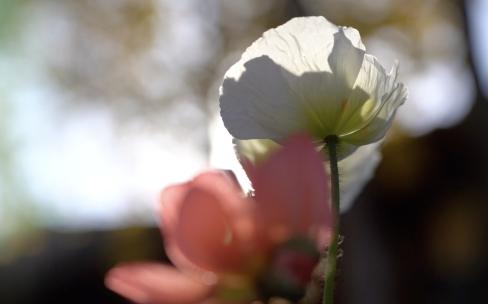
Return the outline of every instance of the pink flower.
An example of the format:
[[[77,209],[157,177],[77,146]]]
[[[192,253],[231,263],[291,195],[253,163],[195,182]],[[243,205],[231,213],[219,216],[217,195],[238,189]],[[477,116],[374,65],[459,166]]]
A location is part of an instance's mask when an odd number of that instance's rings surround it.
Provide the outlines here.
[[[298,135],[291,138],[264,163],[256,167],[247,162],[243,163],[255,190],[254,195],[249,197],[244,195],[232,175],[217,171],[205,172],[186,183],[168,187],[162,193],[162,230],[168,255],[176,267],[153,263],[135,263],[116,266],[107,274],[106,285],[116,292],[138,303],[176,304],[181,303],[248,303],[259,296],[259,284],[267,286],[262,278],[277,276],[291,286],[303,288],[309,279],[314,265],[317,261],[319,249],[324,249],[329,243],[331,220],[329,201],[328,179],[323,169],[322,160],[309,137]],[[308,240],[315,251],[308,250],[306,246],[295,246],[306,242],[295,240]]]

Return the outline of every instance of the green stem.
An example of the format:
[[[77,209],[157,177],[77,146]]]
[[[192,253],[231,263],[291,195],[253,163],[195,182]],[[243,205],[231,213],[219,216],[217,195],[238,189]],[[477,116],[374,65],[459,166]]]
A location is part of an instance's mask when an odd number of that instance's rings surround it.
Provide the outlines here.
[[[333,304],[337,260],[337,256],[339,236],[339,228],[340,218],[339,214],[340,202],[339,174],[338,169],[337,151],[336,151],[338,140],[337,136],[329,136],[325,138],[330,167],[331,189],[332,205],[331,207],[333,219],[333,234],[332,241],[329,247],[324,275],[325,283],[323,297],[323,304]]]

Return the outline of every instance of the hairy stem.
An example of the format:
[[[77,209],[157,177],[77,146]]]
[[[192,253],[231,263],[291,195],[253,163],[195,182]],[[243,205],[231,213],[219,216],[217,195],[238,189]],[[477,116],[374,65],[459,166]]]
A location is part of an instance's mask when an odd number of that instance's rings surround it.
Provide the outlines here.
[[[335,281],[337,262],[337,255],[339,239],[339,228],[340,218],[339,213],[340,203],[338,162],[337,157],[337,146],[338,140],[337,136],[329,136],[325,138],[330,167],[331,189],[331,193],[332,203],[331,207],[333,218],[333,234],[332,241],[329,247],[324,276],[325,284],[323,292],[323,304],[333,304],[334,296]]]

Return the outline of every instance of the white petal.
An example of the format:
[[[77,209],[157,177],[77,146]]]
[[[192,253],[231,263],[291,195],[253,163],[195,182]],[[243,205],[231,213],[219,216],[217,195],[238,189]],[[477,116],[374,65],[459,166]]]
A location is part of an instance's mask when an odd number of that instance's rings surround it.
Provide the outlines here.
[[[265,139],[247,140],[238,140],[234,139],[233,142],[235,146],[235,151],[239,160],[244,158],[250,161],[254,164],[258,164],[263,162],[268,156],[272,151],[274,151],[280,147],[280,145],[270,140]]]
[[[295,102],[293,94],[284,75],[288,73],[268,57],[263,56],[245,62],[243,66],[236,64],[226,73],[220,94],[221,115],[225,126],[234,137],[242,139],[268,138],[278,141],[297,131],[306,128],[305,119],[300,117],[301,110],[299,103]],[[244,72],[238,75],[237,82],[233,77],[242,68]]]
[[[340,123],[340,129],[342,140],[352,144],[362,145],[374,142],[382,138],[391,124],[392,120],[397,109],[406,99],[407,94],[406,89],[402,83],[397,82],[398,66],[394,66],[391,72],[387,74],[384,69],[374,56],[369,55],[365,55],[362,67],[357,79]]]
[[[340,206],[341,213],[348,211],[352,206],[355,200],[369,180],[373,177],[375,171],[381,159],[381,154],[379,150],[380,142],[360,147],[350,156],[339,162],[340,182],[341,201]]]
[[[334,33],[334,46],[328,60],[329,65],[333,73],[338,85],[345,86],[349,89],[351,89],[355,83],[362,65],[365,50],[360,39],[359,32],[353,28],[339,28],[338,32]]]
[[[270,138],[278,142],[293,133],[306,130],[319,137],[324,137],[334,130],[337,114],[340,110],[342,102],[349,94],[361,66],[364,49],[357,31],[350,28],[339,28],[322,17],[304,17],[293,19],[281,26],[266,32],[246,50],[239,61],[229,69],[225,76],[220,92],[221,114],[225,124],[231,134],[239,139]]]
[[[291,73],[298,76],[304,73],[313,71],[318,72],[326,71],[331,72],[327,59],[333,48],[333,36],[339,29],[338,27],[322,17],[302,17],[298,18],[294,18],[277,28],[266,31],[261,38],[256,41],[246,50],[242,56],[241,61],[245,61],[265,55],[269,57],[275,62]]]
[[[319,118],[322,126],[320,132],[323,140],[326,135],[337,134],[337,125],[340,120],[341,115],[344,104],[350,95],[361,68],[365,52],[358,33],[354,28],[340,28],[332,36],[333,46],[327,59],[330,71],[320,72],[313,72],[304,74],[298,80],[301,84],[300,88],[304,95],[305,103],[309,104]]]

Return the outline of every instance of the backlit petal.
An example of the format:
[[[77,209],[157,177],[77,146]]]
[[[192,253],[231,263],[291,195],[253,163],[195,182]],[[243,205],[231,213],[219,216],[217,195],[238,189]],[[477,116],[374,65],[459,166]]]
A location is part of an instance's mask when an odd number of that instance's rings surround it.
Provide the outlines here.
[[[271,155],[267,161],[256,168],[255,174],[251,179],[255,190],[256,212],[261,221],[263,232],[270,242],[276,244],[294,235],[312,236],[316,239],[321,230],[330,229],[331,222],[330,209],[328,179],[322,164],[322,158],[318,153],[309,137],[299,135],[293,137],[284,144],[283,148]]]
[[[148,263],[139,262],[130,264],[123,264],[115,267],[108,272],[105,281],[107,287],[125,297],[137,303],[166,304],[189,304],[201,302],[211,294],[213,286],[200,283],[195,281],[181,273],[173,267],[161,264],[146,262]]]
[[[361,66],[364,49],[358,34],[354,29],[338,27],[321,17],[295,18],[283,25],[266,32],[245,51],[240,60],[229,69],[224,78],[220,97],[221,113],[225,125],[233,136],[241,139],[268,138],[280,142],[291,134],[305,131],[321,139],[335,130],[335,124],[343,103],[347,98]]]
[[[366,55],[358,77],[355,84],[353,92],[348,101],[348,107],[344,118],[341,123],[340,132],[342,134],[341,139],[350,143],[355,143],[359,145],[371,143],[379,140],[384,136],[391,123],[397,109],[406,99],[407,92],[403,84],[397,82],[398,68],[396,64],[388,75],[384,69],[374,56]]]
[[[189,268],[195,273],[195,267],[214,272],[235,271],[245,266],[243,260],[247,252],[252,249],[249,245],[253,236],[252,231],[253,227],[250,216],[250,206],[234,180],[224,173],[215,171],[201,174],[192,181],[183,185],[170,187],[166,190],[167,194],[163,193],[163,228],[166,239],[166,245],[170,257],[180,268]],[[176,201],[170,201],[173,197]]]
[[[188,194],[180,213],[180,220],[177,227],[176,236],[180,248],[188,258],[190,260],[201,267],[213,271],[237,270],[242,262],[242,256],[239,250],[239,244],[236,244],[235,234],[233,227],[232,219],[222,206],[223,202],[219,200],[216,196],[202,189],[192,189]]]
[[[375,143],[359,147],[353,154],[339,162],[340,180],[340,190],[341,194],[340,211],[345,212],[351,208],[355,200],[369,180],[373,177],[375,171],[381,159],[381,154],[379,149],[380,143]]]
[[[293,19],[278,27],[267,31],[245,51],[240,60],[227,71],[220,89],[220,99],[221,115],[225,126],[234,137],[240,139],[268,139],[280,144],[292,134],[306,133],[312,136],[319,146],[323,146],[324,140],[328,135],[335,135],[340,138],[337,148],[338,160],[343,159],[353,153],[359,146],[376,142],[382,138],[391,124],[396,110],[406,100],[406,90],[403,84],[397,81],[397,67],[388,75],[373,55],[366,54],[358,31],[352,28],[336,26],[322,17],[302,17]]]

